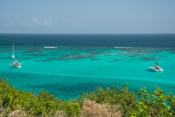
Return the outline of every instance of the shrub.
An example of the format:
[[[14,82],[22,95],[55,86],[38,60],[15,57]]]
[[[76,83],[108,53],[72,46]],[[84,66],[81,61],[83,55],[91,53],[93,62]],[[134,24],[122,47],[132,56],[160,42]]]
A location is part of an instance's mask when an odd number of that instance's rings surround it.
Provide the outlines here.
[[[96,90],[95,92],[91,93],[88,95],[83,98],[85,98],[89,100],[91,100],[101,104],[106,103],[106,104],[115,105],[120,105],[120,110],[122,113],[124,117],[127,117],[135,110],[137,106],[137,102],[136,97],[134,94],[135,93],[129,92],[127,87],[122,88],[124,89],[116,89],[112,88],[104,89],[101,88]]]
[[[8,117],[27,117],[27,115],[25,111],[17,110],[16,111],[10,112],[8,115]]]
[[[139,90],[137,94],[130,92],[126,86],[121,89],[109,88],[100,88],[93,92],[82,96],[80,99],[74,100],[65,101],[58,99],[46,92],[42,92],[37,96],[27,92],[23,92],[19,91],[14,88],[9,86],[5,81],[0,81],[0,116],[7,116],[14,117],[18,116],[43,117],[82,117],[109,117],[107,116],[114,117],[171,117],[175,117],[175,95],[165,95],[161,89],[157,88],[152,92],[148,92],[145,88]]]
[[[94,101],[93,101],[88,100],[84,101],[81,111],[80,117],[121,117],[121,113],[118,109],[118,106],[116,105],[102,104],[98,104]]]

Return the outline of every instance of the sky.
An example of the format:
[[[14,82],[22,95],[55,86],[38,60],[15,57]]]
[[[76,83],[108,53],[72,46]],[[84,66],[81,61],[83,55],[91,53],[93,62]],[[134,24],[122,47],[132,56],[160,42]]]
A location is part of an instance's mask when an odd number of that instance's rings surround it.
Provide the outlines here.
[[[155,33],[175,33],[175,0],[0,0],[0,33],[54,33],[58,34],[62,33],[67,34],[92,33],[103,34],[107,33],[118,34],[125,34]]]

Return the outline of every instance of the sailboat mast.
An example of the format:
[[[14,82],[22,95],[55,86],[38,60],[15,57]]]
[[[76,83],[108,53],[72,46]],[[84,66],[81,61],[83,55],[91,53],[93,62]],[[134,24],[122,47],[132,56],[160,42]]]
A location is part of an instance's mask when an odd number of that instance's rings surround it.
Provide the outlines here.
[[[13,45],[12,50],[13,56],[14,54],[14,42]]]
[[[12,49],[12,53],[11,58],[14,59],[15,59],[15,55],[14,48],[14,44],[13,42]]]

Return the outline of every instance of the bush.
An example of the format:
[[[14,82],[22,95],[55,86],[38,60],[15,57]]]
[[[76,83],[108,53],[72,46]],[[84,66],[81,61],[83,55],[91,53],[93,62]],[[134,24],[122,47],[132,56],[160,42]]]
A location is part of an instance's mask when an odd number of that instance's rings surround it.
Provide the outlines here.
[[[14,88],[10,87],[5,81],[0,81],[0,116],[14,116],[14,117],[26,115],[32,117],[51,117],[49,116],[58,117],[104,117],[108,116],[113,117],[167,117],[175,117],[175,95],[165,95],[161,89],[157,88],[152,92],[149,92],[145,89],[140,89],[137,94],[130,92],[126,86],[121,89],[109,88],[103,89],[105,88],[100,88],[93,92],[82,96],[80,99],[74,100],[65,101],[58,99],[46,92],[43,92],[36,96],[31,93],[18,91]]]
[[[116,105],[102,104],[98,104],[94,101],[93,101],[88,100],[84,101],[81,111],[80,117],[122,117],[121,113],[118,109],[118,106]]]
[[[17,91],[16,89],[9,86],[6,82],[2,81],[0,81],[0,108],[3,109],[3,115],[6,116],[10,112],[18,110],[23,110],[29,114],[31,115],[38,116],[51,116],[55,114],[59,109],[61,111],[64,110],[64,108],[63,107],[67,107],[67,105],[71,105],[73,108],[74,106],[74,105],[72,106],[72,101],[70,104],[63,101],[57,99],[53,96],[45,92],[40,93],[38,96],[34,96],[34,95],[30,93]],[[73,113],[73,115],[77,114],[77,116],[79,111],[77,108],[76,112],[72,109],[71,113]],[[65,109],[65,111],[68,112],[66,109],[66,108]],[[70,107],[69,109],[71,109]],[[70,116],[70,113],[69,114]]]
[[[136,97],[134,94],[135,93],[129,92],[127,87],[122,88],[124,89],[116,89],[112,88],[104,89],[101,88],[92,93],[88,94],[90,95],[85,96],[86,99],[95,101],[96,102],[102,104],[106,103],[112,105],[118,105],[120,106],[120,110],[122,113],[124,117],[127,117],[135,110],[137,106],[137,102]]]

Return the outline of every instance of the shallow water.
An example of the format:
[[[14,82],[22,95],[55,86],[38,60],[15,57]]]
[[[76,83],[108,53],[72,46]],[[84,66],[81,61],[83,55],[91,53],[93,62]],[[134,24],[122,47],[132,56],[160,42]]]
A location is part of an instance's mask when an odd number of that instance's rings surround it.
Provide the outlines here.
[[[9,67],[12,61],[9,57],[11,54],[11,46],[0,46],[0,73],[1,79],[6,79],[10,84],[18,89],[25,91],[29,91],[37,94],[42,91],[45,90],[58,97],[65,99],[76,98],[82,93],[92,91],[99,87],[107,87],[112,86],[117,87],[121,87],[126,84],[127,84],[130,90],[134,91],[134,92],[143,87],[145,87],[152,91],[156,87],[160,87],[167,93],[175,93],[175,79],[174,75],[175,71],[175,49],[159,48],[140,48],[136,47],[132,48],[124,48],[102,47],[82,47],[62,46],[55,49],[44,49],[43,46],[15,46],[16,51],[15,52],[18,59],[24,66],[20,69],[16,69]],[[159,62],[162,67],[164,68],[165,72],[160,73],[152,72],[147,71],[147,68],[153,65],[155,62]]]

